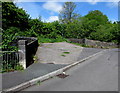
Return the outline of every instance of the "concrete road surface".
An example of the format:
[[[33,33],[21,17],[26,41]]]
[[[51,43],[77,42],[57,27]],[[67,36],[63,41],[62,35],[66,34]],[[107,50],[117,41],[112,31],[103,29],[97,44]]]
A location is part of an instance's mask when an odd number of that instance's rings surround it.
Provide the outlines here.
[[[118,49],[110,49],[112,50],[108,50],[102,54],[99,55],[93,58],[89,59],[89,60],[75,66],[67,71],[66,72],[69,76],[63,79],[64,78],[55,77],[39,84],[34,86],[32,86],[22,91],[118,91]]]

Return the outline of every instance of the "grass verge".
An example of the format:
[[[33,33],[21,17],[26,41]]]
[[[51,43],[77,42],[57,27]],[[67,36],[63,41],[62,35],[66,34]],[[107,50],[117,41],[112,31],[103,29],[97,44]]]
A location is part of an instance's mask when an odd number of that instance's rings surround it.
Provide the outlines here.
[[[61,37],[57,38],[48,38],[42,37],[38,37],[38,42],[41,43],[48,43],[61,42],[67,41],[67,39]]]

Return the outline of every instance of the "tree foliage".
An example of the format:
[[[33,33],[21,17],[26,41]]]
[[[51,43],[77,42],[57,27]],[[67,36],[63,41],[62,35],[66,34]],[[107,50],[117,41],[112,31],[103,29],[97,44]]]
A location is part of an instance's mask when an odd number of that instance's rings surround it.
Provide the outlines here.
[[[18,37],[18,33],[15,32],[20,31],[20,29],[15,27],[10,27],[9,29],[3,30],[2,31],[2,44],[1,48],[4,50],[13,51],[17,50],[17,47],[15,46],[11,46],[11,42],[15,40],[16,38],[17,35]]]
[[[86,18],[91,21],[92,19],[95,23],[95,26],[103,25],[108,23],[109,21],[108,22],[108,17],[102,13],[102,12],[98,10],[93,10],[95,11],[90,11],[86,16],[85,14],[85,18]]]
[[[77,18],[78,14],[75,13],[76,4],[73,2],[65,2],[61,11],[60,10],[59,19],[62,23],[67,23],[67,24],[71,22],[73,22],[73,20]]]
[[[2,28],[5,30],[9,28],[10,27],[16,27],[20,29],[22,31],[26,29],[27,28],[29,28],[29,24],[28,26],[29,22],[29,15],[25,12],[27,11],[25,11],[21,8],[16,7],[14,3],[12,2],[2,2]]]
[[[112,23],[108,20],[108,17],[98,10],[90,11],[87,15],[83,16],[83,17],[76,14],[74,10],[75,10],[76,4],[72,2],[65,2],[65,3],[61,12],[60,11],[59,19],[61,20],[47,23],[41,21],[41,17],[38,18],[40,19],[31,19],[29,16],[23,9],[16,7],[14,3],[3,2],[2,12],[3,18],[2,20],[3,24],[3,41],[4,49],[6,46],[10,46],[9,43],[12,42],[13,39],[15,39],[15,36],[21,36],[38,37],[38,39],[44,38],[45,39],[48,41],[51,41],[46,39],[48,39],[48,38],[54,41],[61,41],[63,37],[64,38],[76,38],[80,39],[82,38],[86,38],[90,39],[103,41],[110,42],[120,43],[120,32],[118,24],[120,23],[120,22],[116,22]],[[14,48],[10,48],[11,50]],[[40,39],[39,41],[41,41]],[[58,39],[60,40],[57,40]]]
[[[107,16],[102,13],[102,12],[98,10],[93,10],[95,11],[91,11],[86,15],[82,18],[82,28],[84,28],[87,32],[85,36],[88,37],[89,37],[90,33],[95,32],[96,32],[97,28],[98,30],[100,25],[104,25],[109,23],[108,18]]]

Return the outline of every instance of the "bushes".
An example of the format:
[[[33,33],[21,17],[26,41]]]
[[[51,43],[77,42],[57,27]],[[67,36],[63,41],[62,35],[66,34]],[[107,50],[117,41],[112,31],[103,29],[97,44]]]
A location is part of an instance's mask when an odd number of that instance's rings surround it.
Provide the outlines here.
[[[103,25],[99,26],[99,28],[95,31],[97,32],[92,32],[89,37],[89,39],[98,40],[100,41],[111,42],[119,43],[118,36],[120,36],[120,31],[118,29],[117,25],[111,24],[105,24],[107,25]]]
[[[11,46],[11,42],[15,40],[16,38],[17,35],[18,37],[18,33],[15,32],[19,32],[21,31],[17,28],[15,27],[11,27],[6,30],[2,30],[2,49],[5,50],[12,51],[16,51],[17,49],[17,47],[15,46]]]
[[[38,19],[31,19],[29,22],[29,24],[31,28],[29,30],[28,28],[28,33],[29,31],[31,36],[35,36],[36,38],[37,35],[41,35],[43,32],[43,22],[42,22]]]
[[[38,38],[38,42],[41,43],[48,43],[61,42],[66,41],[68,40],[60,36],[57,36],[57,38],[48,38],[43,36],[39,36]]]
[[[12,3],[4,2],[3,5],[2,9],[3,19],[2,18],[3,24],[3,30],[4,28],[3,37],[3,46],[5,47],[9,46],[10,48],[9,43],[16,38],[15,37],[15,36],[19,36],[34,37],[42,38],[42,41],[41,39],[38,41],[47,42],[54,42],[61,41],[65,38],[85,38],[97,40],[109,42],[114,42],[119,43],[120,41],[120,32],[118,28],[117,22],[115,23],[110,23],[107,16],[102,13],[101,11],[97,10],[91,11],[86,15],[82,17],[80,16],[76,19],[71,22],[67,23],[61,23],[58,21],[53,22],[49,23],[45,23],[38,19],[33,19],[29,18],[29,16],[24,10],[17,7],[16,7],[14,3]]]
[[[48,38],[57,38],[57,35],[64,37],[65,33],[64,29],[65,31],[65,25],[61,24],[57,21],[50,23],[44,23],[43,30],[42,28],[42,33],[41,34]]]
[[[3,65],[0,71],[0,73],[9,72],[16,71],[14,70],[20,71],[24,70],[23,66],[19,64],[15,65],[14,69],[9,63],[8,65],[6,64],[7,67],[5,69],[5,65],[4,67]]]

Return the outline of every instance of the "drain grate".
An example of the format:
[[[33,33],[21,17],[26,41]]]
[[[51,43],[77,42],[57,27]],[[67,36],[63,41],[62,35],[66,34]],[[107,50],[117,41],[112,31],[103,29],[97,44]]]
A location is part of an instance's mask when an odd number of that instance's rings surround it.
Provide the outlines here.
[[[46,63],[49,64],[55,64],[51,62],[52,63]]]
[[[58,75],[57,76],[57,77],[65,79],[63,78],[65,78],[69,76],[69,75],[64,74],[60,74]]]

